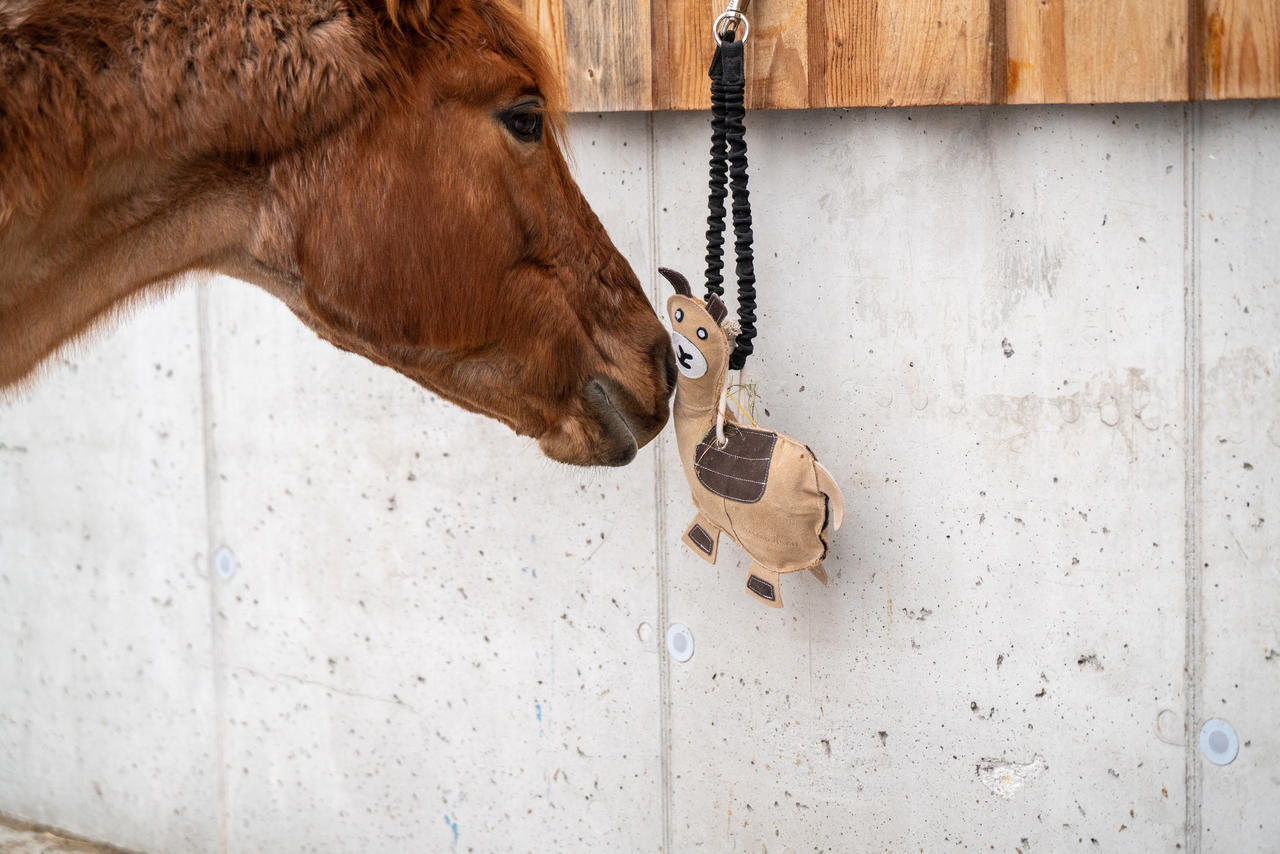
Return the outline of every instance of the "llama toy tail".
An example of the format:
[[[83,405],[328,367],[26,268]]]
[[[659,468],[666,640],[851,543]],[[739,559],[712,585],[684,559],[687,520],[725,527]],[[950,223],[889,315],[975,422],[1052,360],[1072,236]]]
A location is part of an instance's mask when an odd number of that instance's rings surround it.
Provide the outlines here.
[[[842,525],[844,513],[844,498],[842,492],[829,471],[815,460],[814,465],[817,477],[819,491],[825,494],[828,498],[831,517],[831,530],[838,530]]]

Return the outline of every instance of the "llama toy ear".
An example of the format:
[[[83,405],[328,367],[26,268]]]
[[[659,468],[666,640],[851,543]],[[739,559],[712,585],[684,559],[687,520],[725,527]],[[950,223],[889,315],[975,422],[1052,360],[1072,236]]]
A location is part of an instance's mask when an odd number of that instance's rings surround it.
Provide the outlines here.
[[[692,292],[689,284],[686,278],[680,273],[665,267],[660,267],[659,272],[663,277],[667,279],[677,293],[684,296],[692,297]]]
[[[706,305],[706,309],[716,323],[721,325],[728,313],[727,308],[721,300],[716,294],[711,294],[707,296]]]

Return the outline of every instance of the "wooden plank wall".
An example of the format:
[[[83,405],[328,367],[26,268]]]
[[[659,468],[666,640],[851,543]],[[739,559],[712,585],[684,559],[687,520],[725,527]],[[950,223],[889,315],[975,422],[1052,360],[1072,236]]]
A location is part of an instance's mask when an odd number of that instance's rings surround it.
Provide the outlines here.
[[[780,108],[1025,103],[1074,103],[1280,97],[1280,0],[753,0],[749,9],[748,104],[754,108]],[[563,72],[570,110],[593,111],[707,108],[707,70],[713,49],[710,26],[725,0],[515,0],[539,31]]]

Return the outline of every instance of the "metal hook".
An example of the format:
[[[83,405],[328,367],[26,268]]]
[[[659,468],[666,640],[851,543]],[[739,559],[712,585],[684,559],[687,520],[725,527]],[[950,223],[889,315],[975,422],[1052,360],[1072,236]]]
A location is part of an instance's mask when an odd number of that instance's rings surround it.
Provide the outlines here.
[[[749,33],[749,23],[745,15],[751,0],[729,0],[725,10],[716,18],[713,24],[713,39],[718,46],[726,35],[731,38],[736,37],[738,23],[741,22],[743,29],[741,42],[745,43]]]

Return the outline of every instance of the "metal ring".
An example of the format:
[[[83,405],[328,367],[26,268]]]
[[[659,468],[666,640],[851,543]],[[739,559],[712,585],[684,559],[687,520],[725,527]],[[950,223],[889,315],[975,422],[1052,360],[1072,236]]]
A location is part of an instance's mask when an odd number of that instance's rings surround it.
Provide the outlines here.
[[[746,42],[749,31],[749,23],[746,17],[739,11],[734,10],[724,12],[717,17],[713,25],[713,39],[718,47],[721,41],[721,33],[722,23],[728,20],[735,20],[741,22],[743,28],[740,40],[743,44]]]

